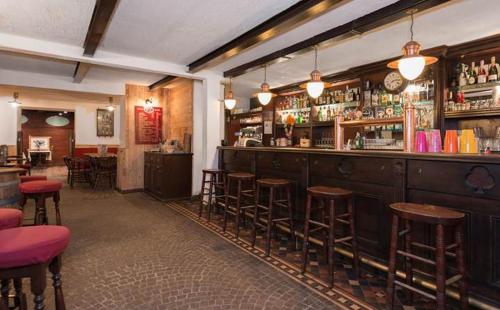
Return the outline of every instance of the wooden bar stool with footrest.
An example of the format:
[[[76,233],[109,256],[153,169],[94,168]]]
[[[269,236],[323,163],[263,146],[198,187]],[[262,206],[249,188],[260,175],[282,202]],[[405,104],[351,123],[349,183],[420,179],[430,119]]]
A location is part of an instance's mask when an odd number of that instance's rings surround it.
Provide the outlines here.
[[[36,204],[35,217],[34,224],[37,225],[48,224],[46,208],[46,198],[52,197],[55,205],[56,217],[56,221],[57,225],[61,225],[61,219],[59,207],[60,196],[59,191],[62,187],[62,182],[50,180],[46,180],[44,181],[32,181],[19,184],[19,189],[22,195],[22,199],[20,201],[20,208],[23,209],[28,199],[34,199]]]
[[[225,193],[224,218],[223,225],[223,230],[225,233],[227,226],[227,219],[229,214],[235,215],[236,233],[236,238],[239,238],[241,215],[245,220],[245,212],[247,209],[254,208],[255,200],[255,175],[250,173],[239,172],[237,173],[231,173],[227,174],[227,181]],[[236,195],[231,195],[231,182],[237,182],[237,190]],[[234,202],[234,207],[230,206]]]
[[[22,183],[36,181],[43,181],[47,180],[47,177],[42,175],[30,175],[28,176],[20,176],[20,182]]]
[[[60,272],[61,266],[61,254],[67,246],[69,242],[70,233],[67,227],[47,225],[42,226],[20,227],[2,230],[0,232],[0,271],[0,278],[2,283],[0,309],[7,310],[8,306],[9,279],[16,279],[20,285],[22,278],[30,278],[31,291],[34,295],[34,309],[44,309],[44,292],[46,285],[46,269],[48,268],[52,274],[53,284],[55,295],[55,302],[56,310],[64,310],[65,306],[62,288]],[[16,294],[22,294],[22,287],[16,286]],[[26,306],[20,306],[20,309],[26,309]]]
[[[213,206],[213,202],[223,198],[225,189],[227,171],[220,169],[203,169],[202,182],[200,196],[199,217],[202,217],[203,207],[205,204],[205,198],[207,195],[207,218],[209,222],[211,219],[211,214]],[[210,177],[207,181],[207,174]]]
[[[412,291],[437,301],[437,309],[445,309],[446,301],[445,286],[460,281],[459,285],[461,305],[461,309],[468,309],[468,301],[466,271],[464,256],[464,237],[463,228],[465,217],[463,213],[432,205],[409,203],[395,203],[390,205],[393,216],[390,246],[390,254],[387,290],[387,308],[392,309],[394,305],[395,284],[409,290],[409,298],[412,299]],[[435,266],[436,290],[436,296],[414,286],[413,285],[413,272],[422,273],[422,271],[412,268],[412,260]],[[436,226],[435,247],[413,241],[412,230],[413,223],[421,223]],[[396,259],[398,254],[405,258],[405,265],[406,279],[405,283],[396,279]],[[458,274],[446,279],[446,256],[456,259]],[[435,252],[435,260],[415,255],[412,251],[412,247]],[[445,242],[445,229],[454,230],[454,243],[447,246]],[[398,250],[398,239],[404,235],[404,250]],[[401,218],[404,223],[404,229],[399,232],[399,224]]]
[[[271,179],[270,178],[257,180],[257,188],[255,202],[252,237],[252,247],[255,246],[257,228],[258,226],[266,229],[266,243],[265,252],[268,257],[270,253],[271,237],[271,232],[277,222],[283,222],[287,223],[290,230],[292,244],[295,249],[295,230],[293,220],[293,214],[291,196],[291,181],[284,179]],[[267,206],[260,204],[260,198],[262,194],[261,189],[264,188],[269,188],[269,201]],[[276,207],[281,208],[286,208],[289,216],[275,218],[277,212]],[[278,200],[274,198],[280,191],[285,194],[285,199]],[[263,219],[259,216],[265,216],[266,218],[265,224],[261,223]],[[264,212],[260,213],[259,209],[264,210]]]
[[[308,260],[309,238],[311,232],[315,230],[326,230],[328,233],[327,241],[328,271],[328,283],[332,288],[334,283],[334,248],[336,243],[346,244],[352,248],[353,256],[353,267],[356,275],[359,276],[359,257],[357,244],[353,210],[352,201],[352,192],[344,189],[324,186],[315,186],[307,188],[307,202],[305,218],[303,251],[302,262],[302,273],[305,273]],[[312,202],[313,198],[319,200],[323,206],[325,204],[328,211],[328,223],[312,220],[311,217]],[[350,230],[350,235],[338,238],[335,238],[335,231],[336,223],[348,225]],[[343,201],[345,202],[347,206],[347,212],[342,214],[337,214],[337,203]],[[319,228],[311,230],[309,225],[314,225]]]

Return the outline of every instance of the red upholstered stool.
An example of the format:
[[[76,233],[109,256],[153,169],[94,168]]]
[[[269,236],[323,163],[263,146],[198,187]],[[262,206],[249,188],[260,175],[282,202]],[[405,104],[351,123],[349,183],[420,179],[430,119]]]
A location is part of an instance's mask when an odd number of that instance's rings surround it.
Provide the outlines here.
[[[30,176],[20,176],[20,179],[21,183],[36,181],[43,181],[47,180],[47,177],[45,176],[38,175],[34,176],[28,175]]]
[[[21,225],[23,215],[21,211],[16,209],[6,208],[0,208],[0,230],[17,227]]]
[[[0,309],[7,309],[8,305],[9,279],[14,279],[20,284],[22,278],[30,278],[31,290],[34,296],[35,309],[44,309],[44,292],[46,285],[46,271],[47,266],[52,274],[55,297],[56,310],[64,310],[65,306],[62,289],[60,272],[61,266],[61,255],[69,243],[70,233],[66,227],[48,225],[43,226],[21,227],[8,229],[0,231],[0,270],[0,277],[2,284],[2,301],[0,305]],[[22,286],[16,287],[16,296],[22,296]],[[26,308],[22,304],[21,309]]]
[[[20,201],[20,208],[23,209],[28,199],[34,199],[36,204],[34,225],[48,224],[46,212],[46,206],[45,202],[46,198],[52,197],[55,205],[56,217],[56,221],[57,225],[61,225],[61,220],[59,208],[60,195],[59,191],[62,187],[62,181],[47,180],[43,181],[35,181],[22,183],[19,185],[19,189],[23,197]]]

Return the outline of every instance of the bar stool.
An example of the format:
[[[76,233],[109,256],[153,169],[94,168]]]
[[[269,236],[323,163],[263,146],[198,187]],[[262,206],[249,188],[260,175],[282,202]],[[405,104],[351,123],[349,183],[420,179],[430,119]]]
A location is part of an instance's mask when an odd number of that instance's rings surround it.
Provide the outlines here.
[[[410,301],[412,297],[412,291],[437,301],[437,309],[445,309],[446,299],[445,286],[460,281],[459,285],[461,305],[461,309],[468,309],[468,299],[465,262],[464,257],[464,237],[463,229],[465,218],[463,213],[432,205],[409,203],[395,203],[390,205],[393,216],[390,246],[390,254],[387,293],[387,308],[392,310],[394,303],[395,285],[408,289]],[[412,260],[436,266],[436,292],[435,296],[413,286],[413,272],[422,273],[422,271],[412,268]],[[412,241],[412,226],[414,222],[436,226],[435,247]],[[396,280],[396,257],[397,253],[405,258],[406,283]],[[446,256],[456,258],[458,274],[446,279]],[[435,261],[412,253],[412,247],[435,252]],[[447,246],[445,242],[445,228],[454,230],[454,243]],[[404,236],[404,250],[398,250],[398,240],[399,236]],[[404,230],[399,231],[399,224],[401,218],[404,223]],[[455,253],[450,252],[455,249]]]
[[[334,283],[334,247],[336,243],[347,244],[351,246],[353,254],[353,265],[356,276],[359,276],[359,256],[357,244],[355,227],[352,203],[352,192],[341,188],[336,188],[324,186],[315,186],[307,188],[307,202],[305,218],[303,251],[302,264],[302,273],[305,273],[308,260],[309,235],[313,230],[310,231],[310,224],[318,226],[317,230],[326,230],[328,233],[327,241],[328,269],[328,283],[332,288]],[[328,224],[323,222],[311,220],[312,198],[319,199],[322,205],[327,201],[328,215]],[[336,222],[349,226],[350,230],[350,235],[339,238],[335,238],[335,226]],[[336,211],[336,202],[344,201],[347,205],[347,212],[342,214],[338,215]],[[346,243],[350,240],[350,244]]]
[[[201,217],[203,212],[204,200],[205,196],[208,196],[207,207],[208,205],[208,213],[207,218],[209,222],[211,218],[212,206],[213,199],[217,202],[217,199],[224,198],[224,193],[226,181],[226,177],[227,171],[219,169],[203,169],[202,183],[201,187],[200,196],[199,217]],[[208,180],[206,179],[207,175],[210,176]],[[206,186],[208,183],[208,188]],[[219,193],[222,191],[222,194]]]
[[[243,172],[238,173],[231,173],[227,174],[227,182],[225,192],[224,217],[223,226],[223,231],[226,232],[228,214],[235,215],[236,229],[236,238],[239,238],[240,226],[240,218],[241,214],[245,220],[245,211],[250,208],[254,208],[255,200],[255,175]],[[231,195],[231,181],[237,182],[237,189],[236,196]],[[230,205],[233,200],[236,204],[232,211]],[[250,204],[245,200],[252,200]],[[246,201],[249,204],[245,204]]]
[[[0,230],[2,230],[17,227],[21,225],[23,215],[21,211],[16,209],[8,208],[0,208]]]
[[[295,230],[293,220],[293,214],[291,196],[291,181],[284,179],[271,179],[261,179],[257,180],[257,186],[254,211],[252,235],[252,247],[255,247],[257,226],[261,227],[266,229],[266,245],[265,250],[267,257],[270,254],[271,234],[273,227],[277,222],[287,222],[290,230],[292,244],[295,246]],[[261,188],[269,188],[269,199],[268,206],[262,205],[260,204]],[[286,208],[288,212],[288,217],[281,217],[275,218],[276,211],[275,207]],[[286,195],[286,199],[276,200],[275,195],[281,193]],[[268,216],[265,224],[260,223],[262,220],[259,215]],[[259,209],[265,210],[260,215],[259,213]]]
[[[56,221],[57,225],[61,225],[61,219],[59,207],[60,195],[59,191],[62,187],[62,182],[50,180],[43,181],[32,181],[19,184],[19,189],[22,195],[22,199],[20,201],[20,208],[22,211],[28,199],[34,199],[36,204],[34,225],[48,224],[46,213],[46,198],[52,197],[55,205],[56,217]]]
[[[47,178],[46,176],[38,175],[33,175],[35,176],[30,175],[28,176],[20,176],[20,182],[22,183],[36,181],[43,181],[47,180]]]
[[[0,240],[4,240],[0,245],[0,278],[2,282],[2,300],[0,304],[0,309],[4,310],[8,309],[8,294],[9,290],[8,279],[16,279],[20,285],[22,278],[30,278],[31,291],[35,295],[34,299],[35,309],[44,309],[44,292],[46,285],[46,269],[48,268],[52,274],[53,284],[55,295],[55,304],[57,310],[64,310],[65,306],[62,288],[60,272],[61,268],[61,254],[68,245],[70,233],[67,227],[47,225],[42,226],[20,227],[2,230],[0,232]],[[22,294],[22,287],[16,287],[16,293]],[[19,309],[26,309],[25,305]]]

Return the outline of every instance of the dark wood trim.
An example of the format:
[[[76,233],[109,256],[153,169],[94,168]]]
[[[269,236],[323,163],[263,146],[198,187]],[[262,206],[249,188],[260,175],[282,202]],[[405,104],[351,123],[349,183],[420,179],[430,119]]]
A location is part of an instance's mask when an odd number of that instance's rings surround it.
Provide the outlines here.
[[[149,90],[151,91],[155,90],[159,88],[162,88],[166,86],[178,78],[176,76],[168,75],[166,76],[160,80],[150,85],[149,86]]]
[[[116,6],[118,0],[96,0],[96,2],[83,47],[84,47],[84,56],[93,56],[106,30]]]
[[[235,77],[257,69],[266,64],[271,64],[285,60],[289,60],[312,50],[315,45],[319,45],[326,46],[339,41],[370,31],[408,16],[407,12],[411,9],[416,9],[420,12],[440,5],[450,0],[401,0],[342,25],[331,29],[305,40],[257,59],[224,72],[224,77]]]
[[[73,76],[73,83],[81,83],[82,81],[85,77],[89,70],[91,66],[89,63],[86,63],[78,62],[75,68],[75,70]]]
[[[459,44],[452,46],[450,46],[447,55],[449,57],[459,57],[467,55],[478,52],[484,52],[491,49],[496,49],[500,48],[500,34],[496,34],[491,36],[471,41]]]
[[[126,190],[122,190],[118,188],[117,187],[117,191],[121,194],[127,194],[140,192],[144,192],[144,189],[143,188],[131,189]]]
[[[333,9],[342,3],[342,0],[302,0],[270,18],[241,35],[189,64],[189,72],[194,73],[211,66],[218,64],[227,59],[235,56],[241,53],[248,48],[273,38],[323,14]]]

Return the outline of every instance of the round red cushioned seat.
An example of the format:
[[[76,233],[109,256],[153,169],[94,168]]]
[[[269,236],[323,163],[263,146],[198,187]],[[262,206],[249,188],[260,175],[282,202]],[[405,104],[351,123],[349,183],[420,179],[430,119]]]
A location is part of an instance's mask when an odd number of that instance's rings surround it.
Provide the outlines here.
[[[0,231],[0,259],[0,269],[12,268],[37,264],[47,262],[62,253],[69,243],[70,233],[69,229],[63,226],[45,225],[40,226],[22,227],[13,228]]]
[[[30,176],[20,176],[20,179],[21,183],[36,181],[42,181],[47,180],[47,177],[45,176],[37,175],[34,175]]]
[[[59,191],[62,187],[62,182],[58,181],[49,180],[46,180],[42,181],[35,181],[23,183],[20,184],[19,187],[20,192],[25,194],[46,193],[54,192]]]
[[[23,215],[21,211],[16,209],[6,208],[0,208],[0,230],[18,227],[21,224]]]

